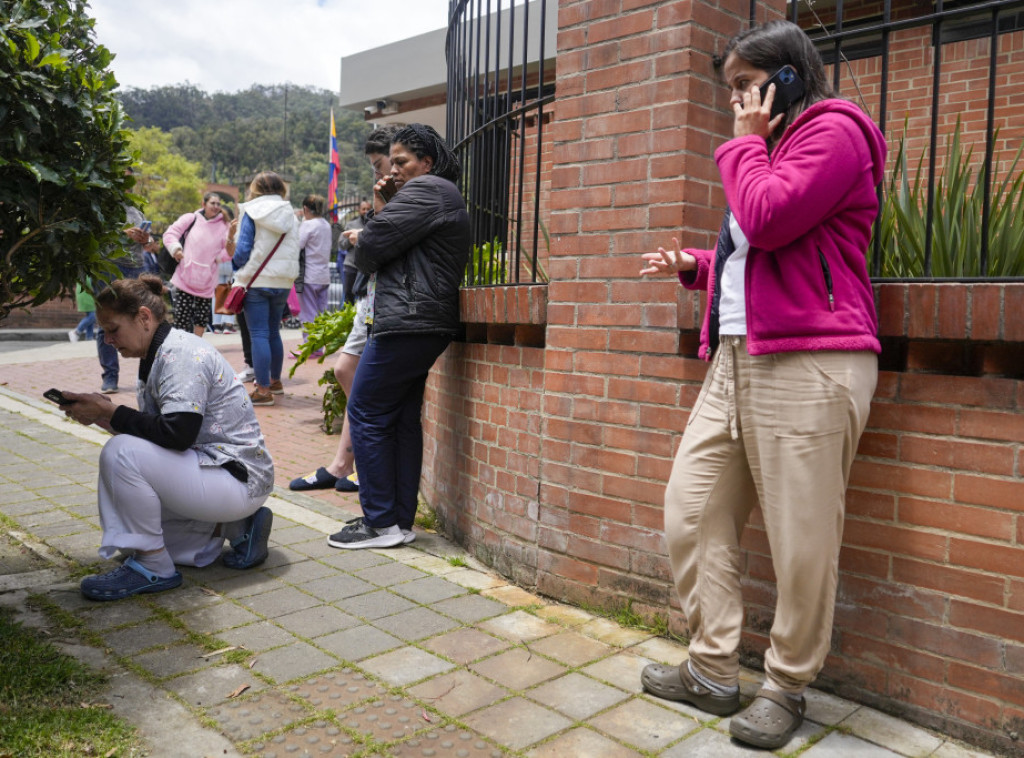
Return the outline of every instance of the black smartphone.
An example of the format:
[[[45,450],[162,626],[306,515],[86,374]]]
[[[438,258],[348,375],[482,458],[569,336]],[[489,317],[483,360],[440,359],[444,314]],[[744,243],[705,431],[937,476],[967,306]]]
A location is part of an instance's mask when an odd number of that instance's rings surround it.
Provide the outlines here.
[[[388,176],[385,180],[384,184],[378,189],[378,192],[385,203],[391,200],[397,192],[396,186],[392,177]]]
[[[45,398],[59,405],[65,405],[70,404],[73,402],[64,396],[60,390],[52,388],[44,392],[43,394]]]
[[[775,93],[770,115],[771,119],[788,110],[791,105],[803,97],[805,93],[805,86],[803,81],[792,65],[786,65],[774,73],[760,88],[762,103],[766,96],[769,84],[775,84]]]

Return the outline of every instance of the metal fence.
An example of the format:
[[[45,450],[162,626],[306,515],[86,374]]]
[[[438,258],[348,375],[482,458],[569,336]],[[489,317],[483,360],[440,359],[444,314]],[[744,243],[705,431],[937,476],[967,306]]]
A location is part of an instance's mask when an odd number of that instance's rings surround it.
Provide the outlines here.
[[[866,106],[890,140],[891,155],[899,156],[898,145],[911,152],[915,129],[906,126],[915,118],[921,125],[919,174],[912,159],[906,164],[921,187],[921,215],[918,219],[903,186],[880,187],[883,210],[876,227],[871,254],[872,276],[881,277],[889,255],[920,260],[907,275],[889,278],[1003,279],[1024,276],[1024,252],[1012,233],[1013,224],[995,213],[1008,209],[1020,218],[1020,181],[1013,185],[1021,165],[1012,161],[1015,145],[1021,145],[1020,122],[1009,106],[1013,101],[1016,80],[1024,69],[1020,40],[1024,22],[1024,1],[954,2],[935,0],[924,14],[912,3],[814,2],[802,0],[788,4],[789,19],[801,26],[816,43],[831,71],[835,89]],[[970,144],[958,145],[963,152],[956,155],[952,137],[966,137],[972,130],[984,153],[980,161],[968,159]],[[903,61],[914,60],[916,71],[893,63],[904,49]],[[864,87],[858,77],[870,76],[871,87]],[[955,175],[967,168],[978,171],[965,177]],[[907,83],[920,88],[908,96]],[[902,170],[900,165],[890,165],[890,172]],[[997,161],[997,147],[1006,160]],[[949,159],[961,158],[958,166]]]
[[[554,101],[554,70],[544,68],[547,60],[552,64],[557,0],[535,0],[517,5],[503,0],[450,0],[446,53],[448,70],[447,135],[463,166],[462,187],[470,214],[474,246],[466,277],[466,285],[514,284],[546,281],[542,259],[546,250],[547,232],[543,220],[542,185],[549,177],[544,165],[545,121],[551,114],[544,109]]]

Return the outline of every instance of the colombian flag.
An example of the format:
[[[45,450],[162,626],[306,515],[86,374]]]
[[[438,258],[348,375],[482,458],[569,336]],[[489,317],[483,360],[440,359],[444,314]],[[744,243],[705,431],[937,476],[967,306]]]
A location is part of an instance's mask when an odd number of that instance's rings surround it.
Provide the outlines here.
[[[340,171],[340,162],[337,145],[335,121],[332,108],[331,108],[330,136],[329,145],[329,179],[327,195],[327,208],[332,221],[337,221],[337,196],[338,182]]]

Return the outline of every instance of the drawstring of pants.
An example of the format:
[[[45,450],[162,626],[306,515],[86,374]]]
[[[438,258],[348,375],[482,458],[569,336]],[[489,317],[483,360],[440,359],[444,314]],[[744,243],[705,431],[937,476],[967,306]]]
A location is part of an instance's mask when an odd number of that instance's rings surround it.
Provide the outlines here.
[[[736,403],[736,387],[738,379],[735,355],[736,351],[740,345],[740,338],[736,337],[722,336],[720,344],[723,354],[723,364],[722,368],[724,375],[727,410],[726,411],[729,422],[730,438],[735,441],[739,439],[738,409]]]

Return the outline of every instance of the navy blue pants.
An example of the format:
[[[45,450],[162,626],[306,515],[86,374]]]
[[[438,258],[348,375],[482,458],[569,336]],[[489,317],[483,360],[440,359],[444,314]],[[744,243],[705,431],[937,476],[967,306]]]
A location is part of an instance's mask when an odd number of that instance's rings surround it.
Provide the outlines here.
[[[421,414],[425,385],[431,367],[451,341],[451,335],[415,334],[370,337],[359,362],[347,408],[354,454],[358,470],[359,492],[365,523],[374,528],[384,528],[395,525],[411,530],[416,513],[423,448]]]
[[[116,387],[119,379],[119,355],[116,349],[105,342],[105,331],[101,328],[96,329],[97,351],[102,371],[101,377],[104,384],[112,383]],[[134,268],[117,264],[123,279],[139,278],[145,272],[144,268]],[[96,294],[107,286],[106,283],[98,281],[94,288]]]

